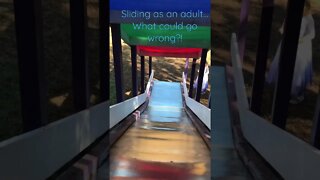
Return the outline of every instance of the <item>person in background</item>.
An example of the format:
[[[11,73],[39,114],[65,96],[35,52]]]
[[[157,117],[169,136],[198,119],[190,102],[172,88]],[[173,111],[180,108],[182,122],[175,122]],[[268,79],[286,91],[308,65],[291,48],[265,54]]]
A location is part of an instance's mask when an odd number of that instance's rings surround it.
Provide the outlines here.
[[[304,100],[304,96],[305,90],[307,86],[311,85],[312,81],[313,72],[312,63],[312,39],[314,39],[315,35],[314,20],[311,13],[311,4],[309,0],[306,0],[305,3],[303,18],[302,19],[298,46],[294,71],[294,75],[292,83],[291,92],[291,98],[290,103],[297,104]],[[281,48],[281,41],[280,43],[275,56],[271,65],[269,73],[267,75],[267,82],[271,84],[277,81],[279,61],[280,54]],[[284,22],[282,26],[279,30],[281,34],[283,34]]]
[[[201,94],[204,94],[206,91],[208,87],[208,83],[209,69],[208,64],[206,63],[204,71],[203,82],[201,90]],[[197,77],[194,84],[193,88],[196,89],[197,87],[198,81],[198,77]]]
[[[209,79],[209,66],[211,59],[211,51],[210,49],[207,53],[206,63],[205,66],[203,80],[201,91],[201,94],[204,94],[206,91],[208,87]],[[196,89],[198,85],[198,77],[197,77],[194,83],[193,88]],[[199,75],[199,70],[198,73]]]
[[[189,58],[186,58],[185,67],[184,72],[185,80],[187,81],[188,72],[189,64]]]

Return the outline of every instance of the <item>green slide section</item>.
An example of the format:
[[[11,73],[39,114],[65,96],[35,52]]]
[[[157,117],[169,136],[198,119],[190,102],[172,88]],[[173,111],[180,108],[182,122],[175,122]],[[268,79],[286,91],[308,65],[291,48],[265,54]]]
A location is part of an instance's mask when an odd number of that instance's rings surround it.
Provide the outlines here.
[[[122,38],[127,44],[132,45],[158,46],[182,47],[205,48],[210,48],[210,41],[211,35],[210,30],[210,26],[197,26],[190,24],[184,24],[178,23],[174,24],[170,24],[170,26],[162,24],[147,24],[139,23],[137,24],[121,24],[121,34]]]

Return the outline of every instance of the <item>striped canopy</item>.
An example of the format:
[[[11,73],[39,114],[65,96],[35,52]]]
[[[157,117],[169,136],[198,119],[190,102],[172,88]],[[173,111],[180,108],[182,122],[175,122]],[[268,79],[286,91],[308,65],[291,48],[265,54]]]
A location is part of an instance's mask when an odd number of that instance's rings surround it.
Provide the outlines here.
[[[134,45],[171,47],[194,48],[210,48],[210,4],[210,0],[129,0],[110,0],[110,22],[121,24],[121,37],[128,45]],[[155,14],[159,14],[161,12],[163,17],[155,17]],[[173,17],[167,17],[171,13],[178,14]]]

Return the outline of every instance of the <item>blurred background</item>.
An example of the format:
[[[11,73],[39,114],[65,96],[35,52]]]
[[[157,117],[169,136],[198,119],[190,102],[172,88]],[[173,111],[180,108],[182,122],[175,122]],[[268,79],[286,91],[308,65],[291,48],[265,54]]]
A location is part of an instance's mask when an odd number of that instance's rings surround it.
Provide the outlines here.
[[[313,84],[307,88],[304,101],[298,104],[290,104],[289,109],[286,130],[296,136],[308,143],[310,142],[313,120],[317,97],[319,93],[320,71],[320,36],[319,38],[320,30],[318,24],[320,21],[320,0],[311,0],[311,9],[315,24],[315,37],[312,42],[313,44]],[[241,2],[241,0],[226,0],[222,1],[212,0],[211,13],[213,45],[212,46],[215,62],[230,64],[231,57],[229,53],[230,47],[231,33],[235,32],[239,29]],[[246,45],[243,62],[243,73],[248,97],[250,102],[254,69],[256,58],[257,48],[259,35],[260,19],[262,7],[262,0],[250,0],[248,23],[246,41]],[[272,61],[282,37],[279,30],[285,18],[287,0],[274,0],[274,9],[271,36],[268,57],[268,61],[267,72],[268,72]],[[262,117],[271,122],[271,113],[275,86],[265,83],[262,106]]]
[[[48,95],[47,99],[48,113],[48,120],[52,122],[72,114],[75,112],[73,105],[72,82],[71,53],[70,20],[69,0],[42,0],[43,23],[44,57],[46,69]],[[0,0],[0,49],[1,47],[0,57],[0,141],[19,134],[23,133],[23,127],[21,115],[21,109],[18,67],[16,44],[15,23],[13,0]],[[88,21],[87,36],[88,48],[87,53],[89,65],[90,91],[90,101],[92,105],[98,103],[99,95],[99,40],[98,28],[99,23],[98,14],[98,0],[87,0],[87,9]]]

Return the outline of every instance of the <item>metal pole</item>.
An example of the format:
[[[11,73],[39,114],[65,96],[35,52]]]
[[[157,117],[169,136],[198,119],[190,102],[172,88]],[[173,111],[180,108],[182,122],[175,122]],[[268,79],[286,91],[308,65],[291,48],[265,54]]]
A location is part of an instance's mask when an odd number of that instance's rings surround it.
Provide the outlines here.
[[[312,145],[317,148],[320,149],[320,96],[318,93],[317,103],[314,116],[313,122],[313,126],[311,140]]]
[[[196,68],[196,63],[197,59],[195,57],[193,60],[191,74],[190,82],[189,93],[189,97],[192,98],[193,96],[193,89],[194,79]]]
[[[143,56],[141,56],[141,94],[144,93],[145,89],[145,81],[144,83],[145,75],[145,57]]]
[[[35,129],[43,125],[47,124],[47,107],[45,69],[45,62],[43,56],[42,22],[42,15],[41,0],[30,0],[28,1],[14,0],[16,34],[18,62],[19,66],[20,89],[22,118],[23,124],[23,128],[24,132]]]
[[[70,8],[71,30],[71,34],[72,56],[72,73],[73,77],[72,81],[73,83],[73,97],[75,109],[76,111],[80,111],[89,107],[89,87],[88,68],[87,55],[86,51],[87,43],[86,39],[87,21],[87,16],[86,14],[87,10],[86,5],[86,0],[70,0]]]
[[[100,96],[101,102],[108,100],[109,100],[109,65],[110,61],[108,57],[109,55],[108,47],[109,43],[108,34],[109,36],[108,13],[108,8],[109,4],[108,0],[99,0],[99,32],[100,36],[99,41],[100,52],[99,50],[100,66]]]
[[[151,76],[152,70],[152,58],[153,57],[149,56],[149,78]]]
[[[209,82],[211,86],[210,92],[208,100],[209,100],[208,107],[209,108],[211,109],[211,98],[212,90],[212,86],[211,81],[212,83],[211,78],[212,78],[210,74],[211,72],[212,74],[213,60],[213,51],[210,51],[211,55],[210,58],[211,56],[210,63],[209,68],[210,66],[209,73]]]
[[[261,17],[260,31],[258,45],[256,60],[254,75],[253,81],[252,96],[250,107],[251,111],[259,115],[261,114],[261,107],[264,87],[265,81],[265,75],[268,55],[269,45],[272,26],[272,22],[274,5],[274,0],[263,0],[263,7]]]
[[[273,109],[272,114],[273,118],[272,122],[277,126],[285,130],[286,124],[288,110],[288,107],[291,94],[291,88],[294,70],[299,37],[300,30],[305,0],[298,0],[300,1],[292,0],[288,0],[286,20],[284,27],[284,34],[281,49],[278,74],[278,79],[274,98],[273,103]]]
[[[206,60],[207,54],[208,49],[203,49],[202,52],[200,66],[197,85],[196,97],[196,101],[200,102],[201,96],[201,92],[203,81],[204,72]]]
[[[111,24],[112,38],[113,49],[114,67],[115,78],[116,90],[117,103],[119,103],[123,101],[124,100],[123,93],[123,88],[122,65],[122,52],[121,39],[120,24]]]
[[[132,74],[132,85],[133,97],[137,96],[138,90],[137,73],[137,53],[136,46],[132,45],[134,46],[131,46],[131,60],[132,64],[131,68]]]
[[[250,0],[242,0],[241,10],[240,17],[240,24],[239,31],[237,37],[238,37],[239,51],[241,60],[243,60],[245,48],[246,40],[247,29],[248,19],[249,10]]]

